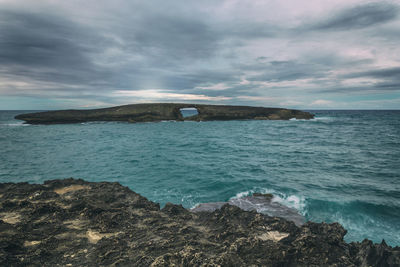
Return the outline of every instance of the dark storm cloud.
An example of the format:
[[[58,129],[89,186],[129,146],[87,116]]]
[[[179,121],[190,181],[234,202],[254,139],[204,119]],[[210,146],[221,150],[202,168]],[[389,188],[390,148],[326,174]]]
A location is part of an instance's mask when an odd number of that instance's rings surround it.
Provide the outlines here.
[[[345,9],[335,14],[330,18],[321,21],[312,27],[312,29],[325,31],[326,30],[343,30],[360,29],[388,22],[395,19],[399,13],[399,9],[398,5],[393,4],[385,2],[378,2],[356,6],[351,8]]]
[[[25,13],[15,13],[13,12],[7,13],[3,11],[0,15],[1,21],[1,42],[2,48],[0,52],[0,59],[3,63],[12,63],[24,65],[45,65],[50,67],[59,66],[79,65],[87,63],[82,53],[78,43],[74,39],[78,36],[72,27],[68,27],[69,23],[56,18],[43,17]]]
[[[180,67],[170,64],[192,64],[191,60],[206,60],[217,56],[222,51],[224,51],[224,56],[229,56],[228,50],[242,46],[244,41],[251,39],[268,38],[275,36],[279,30],[278,26],[261,23],[242,23],[238,22],[228,25],[210,25],[210,23],[197,17],[189,17],[186,15],[162,14],[157,14],[156,16],[150,15],[133,21],[132,25],[123,28],[122,36],[126,42],[124,46],[125,52],[132,53],[137,53],[146,57],[146,64],[150,64],[154,66],[171,68]],[[223,42],[228,40],[228,44]]]
[[[388,91],[386,92],[395,91],[400,91],[400,67],[394,67],[390,68],[370,70],[361,72],[355,72],[340,76],[339,79],[370,78],[374,79],[375,81],[360,87],[352,88],[345,88],[345,90],[350,91]],[[343,91],[343,88],[337,88],[336,91]]]
[[[159,65],[165,63],[165,61],[174,60],[180,61],[184,59],[201,58],[207,58],[212,56],[218,45],[218,35],[203,22],[192,18],[169,16],[165,14],[157,16],[148,16],[136,22],[137,26],[133,25],[125,29],[130,35],[124,33],[127,43],[126,49],[130,51],[147,55],[158,60],[162,57],[163,61],[159,61]]]
[[[244,23],[236,22],[238,23],[233,23],[229,25],[225,25],[225,26],[218,29],[218,34],[223,37],[228,38],[236,38],[240,40],[248,38],[254,39],[267,38],[272,38],[280,35],[285,29],[279,25],[275,25],[266,23],[253,23],[255,22],[250,23],[248,22]]]
[[[351,86],[342,86],[338,85],[332,88],[325,88],[321,89],[322,92],[337,93],[371,92],[376,92],[380,93],[385,92],[400,92],[400,67],[394,67],[392,68],[378,69],[365,71],[361,72],[354,72],[347,74],[338,76],[337,79],[338,83],[344,80],[350,81],[353,79],[367,79],[363,85]]]
[[[45,80],[54,82],[71,83],[87,83],[98,80],[100,77],[104,77],[105,73],[92,64],[89,55],[97,50],[93,51],[92,43],[100,44],[106,41],[101,38],[92,34],[89,30],[81,27],[68,20],[50,15],[10,11],[2,10],[0,14],[0,72],[4,75],[18,75],[38,80]]]
[[[256,63],[249,65],[241,65],[239,69],[261,72],[261,74],[249,76],[248,81],[262,81],[275,82],[292,81],[309,78],[316,79],[325,77],[329,71],[339,67],[354,67],[371,63],[374,62],[370,59],[350,59],[341,57],[337,55],[327,55],[327,54],[316,51],[313,54],[304,56],[295,60],[285,60],[281,61],[273,60],[268,62],[266,57],[257,58]]]
[[[317,90],[314,90],[314,92],[319,93],[324,93],[345,94],[351,94],[358,93],[356,94],[376,93],[380,94],[385,93],[394,93],[399,91],[400,86],[400,82],[396,83],[377,82],[377,83],[368,84],[361,86],[340,86],[321,88]]]
[[[231,83],[235,81],[240,74],[240,71],[218,71],[200,70],[195,73],[186,73],[178,77],[173,76],[169,76],[165,77],[165,81],[166,89],[177,89],[184,90],[187,92],[193,90],[195,87],[200,86],[207,84],[227,83]]]
[[[394,67],[392,68],[378,69],[361,72],[356,72],[344,75],[341,77],[348,78],[366,77],[381,78],[394,78],[400,80],[400,67]]]
[[[291,81],[312,77],[315,78],[322,76],[327,67],[323,65],[316,64],[312,62],[302,62],[291,60],[293,61],[271,61],[266,64],[259,64],[247,67],[250,69],[257,70],[263,73],[248,78],[249,81],[266,81],[270,82]]]
[[[221,80],[226,80],[228,75],[220,72],[207,71],[187,72],[185,65],[190,65],[193,60],[205,60],[213,56],[219,45],[220,35],[212,29],[204,22],[184,16],[176,17],[171,15],[147,16],[143,18],[128,20],[128,25],[116,28],[117,34],[122,40],[122,44],[114,43],[112,39],[102,36],[100,32],[67,19],[44,14],[10,11],[1,11],[0,18],[0,72],[4,75],[9,74],[47,81],[87,85],[91,84],[109,86],[115,88],[129,86],[135,89],[143,89],[143,84],[147,84],[156,77],[168,88],[174,89],[189,88],[206,80],[210,82]],[[103,58],[106,48],[115,48],[128,57],[132,55],[140,58],[124,65],[124,59],[112,59],[104,65],[93,63],[98,58]]]
[[[375,85],[375,87],[382,90],[395,91],[400,91],[400,79],[396,82],[398,83],[392,82],[394,83],[385,82],[379,83]]]
[[[179,102],[179,95],[191,94],[203,96],[199,101],[212,97],[224,97],[230,99],[249,97],[247,101],[266,99],[271,95],[298,96],[303,95],[306,102],[311,96],[309,92],[361,92],[367,90],[396,91],[399,83],[399,68],[390,68],[379,63],[391,61],[389,66],[400,65],[400,58],[396,57],[399,7],[393,2],[378,2],[370,4],[339,3],[342,9],[330,16],[325,16],[335,5],[331,3],[323,12],[298,2],[289,5],[269,2],[244,4],[233,1],[203,1],[183,3],[179,1],[135,1],[115,0],[116,4],[99,1],[88,1],[78,9],[79,1],[57,2],[42,0],[34,4],[23,0],[5,0],[8,4],[0,3],[0,94],[14,96],[55,97],[73,99],[96,100],[106,103],[134,102],[146,98],[146,90],[150,91],[149,95],[176,95]],[[377,80],[364,87],[352,82],[358,78],[369,78]],[[130,91],[139,91],[143,96],[128,98]],[[312,17],[313,22],[303,23]]]

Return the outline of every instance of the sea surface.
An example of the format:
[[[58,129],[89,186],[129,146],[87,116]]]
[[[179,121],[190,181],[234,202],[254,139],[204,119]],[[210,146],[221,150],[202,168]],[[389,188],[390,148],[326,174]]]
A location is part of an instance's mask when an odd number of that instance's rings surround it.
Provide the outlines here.
[[[204,202],[224,201],[256,192],[269,192],[277,195],[273,200],[295,208],[309,220],[341,223],[348,231],[346,241],[362,241],[365,237],[379,243],[383,238],[390,245],[400,245],[400,111],[310,111],[317,115],[314,120],[266,121],[241,121],[130,123],[103,122],[60,125],[26,125],[12,118],[16,115],[28,111],[0,111],[0,182],[21,182],[40,183],[49,179],[73,177],[94,181],[117,181],[148,198],[163,205],[167,202],[179,203],[188,208]]]

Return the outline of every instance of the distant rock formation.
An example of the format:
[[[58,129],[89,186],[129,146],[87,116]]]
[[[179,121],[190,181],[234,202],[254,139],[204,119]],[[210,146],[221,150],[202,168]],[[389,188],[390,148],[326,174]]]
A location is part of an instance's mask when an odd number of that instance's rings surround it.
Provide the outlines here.
[[[151,104],[136,104],[120,106],[108,108],[87,110],[64,110],[33,113],[17,115],[15,118],[30,124],[48,124],[77,123],[95,121],[115,121],[138,122],[154,122],[168,120],[174,120],[181,121],[185,120],[198,121],[223,120],[288,120],[293,118],[300,119],[311,119],[315,116],[310,113],[302,111],[289,109],[240,106],[210,105],[190,104],[161,103],[155,103]],[[184,118],[179,110],[183,108],[197,108],[198,114],[194,116]]]
[[[287,220],[258,213],[254,211],[244,211],[238,207],[227,204],[211,212],[205,211],[191,212],[181,206],[169,203],[163,208],[118,183],[101,182],[95,183],[72,179],[47,181],[43,184],[13,183],[0,183],[0,266],[173,266],[400,266],[400,248],[387,246],[383,240],[381,244],[374,244],[369,240],[348,244],[342,240],[347,231],[338,223],[329,224],[308,222],[299,227]]]

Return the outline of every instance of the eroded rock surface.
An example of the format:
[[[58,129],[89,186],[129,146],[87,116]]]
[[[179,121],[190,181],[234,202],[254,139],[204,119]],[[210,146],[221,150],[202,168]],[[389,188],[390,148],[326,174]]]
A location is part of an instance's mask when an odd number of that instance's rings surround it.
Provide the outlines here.
[[[374,244],[367,240],[360,243],[347,243],[342,240],[346,230],[338,223],[331,224],[307,222],[300,227],[287,220],[258,213],[254,211],[245,211],[235,206],[225,205],[211,212],[190,212],[181,206],[169,203],[163,208],[117,183],[92,183],[81,180],[68,179],[48,181],[43,184],[11,183],[0,184],[0,266],[202,266],[400,266],[400,247],[393,248],[384,244]]]
[[[112,121],[141,122],[154,122],[166,120],[174,120],[181,121],[185,120],[198,121],[223,120],[243,120],[247,119],[264,120],[288,120],[293,118],[300,119],[311,119],[315,116],[310,113],[302,111],[289,109],[240,106],[216,105],[186,104],[168,103],[154,103],[150,104],[136,104],[120,106],[108,108],[87,110],[64,110],[22,114],[15,117],[16,119],[23,120],[27,123],[34,124],[49,124],[72,123],[78,123],[96,121]],[[198,114],[194,116],[184,118],[179,110],[183,108],[197,108]]]

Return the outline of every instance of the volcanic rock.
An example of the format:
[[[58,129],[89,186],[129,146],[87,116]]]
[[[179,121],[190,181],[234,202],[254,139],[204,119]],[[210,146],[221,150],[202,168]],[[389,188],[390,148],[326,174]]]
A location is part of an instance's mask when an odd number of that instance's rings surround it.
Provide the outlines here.
[[[213,211],[191,212],[180,205],[169,203],[163,208],[118,183],[104,182],[94,183],[72,179],[47,181],[43,184],[13,183],[0,183],[0,266],[195,266],[400,266],[400,247],[389,247],[384,241],[380,244],[374,244],[370,241],[347,243],[343,240],[346,230],[338,223],[329,224],[308,222],[299,227],[292,222],[278,217],[273,217],[227,204]]]
[[[50,124],[73,123],[79,123],[95,121],[122,121],[134,123],[137,122],[154,122],[168,120],[185,121],[183,120],[198,121],[225,120],[247,120],[251,119],[264,120],[288,120],[293,118],[300,119],[311,119],[315,116],[310,113],[302,111],[289,109],[240,106],[216,105],[187,104],[165,103],[153,103],[151,104],[134,104],[100,109],[84,110],[66,110],[50,111],[17,115],[15,118],[30,124]],[[184,118],[180,111],[182,108],[196,108],[199,114]]]
[[[273,200],[273,194],[268,194],[255,193],[251,196],[247,196],[238,198],[233,198],[226,202],[218,202],[202,203],[191,209],[192,212],[196,212],[207,211],[211,212],[216,210],[227,204],[239,207],[243,210],[249,211],[254,210],[267,215],[274,217],[280,217],[293,222],[298,226],[300,226],[305,223],[305,218],[301,215],[294,209],[281,204]]]

